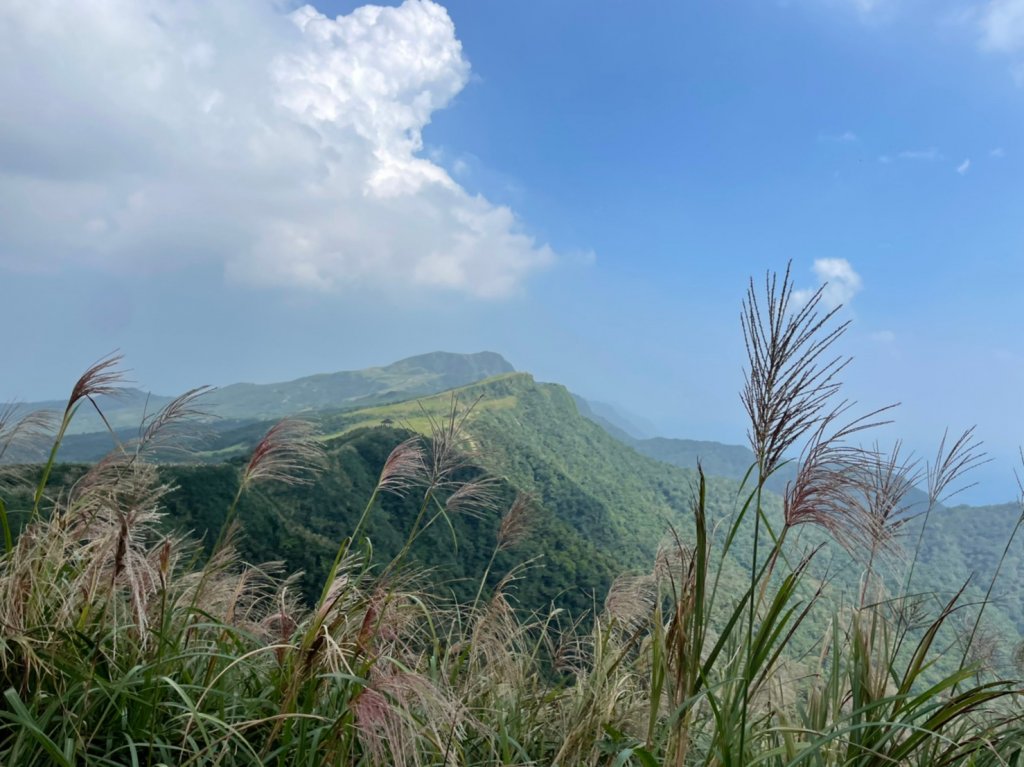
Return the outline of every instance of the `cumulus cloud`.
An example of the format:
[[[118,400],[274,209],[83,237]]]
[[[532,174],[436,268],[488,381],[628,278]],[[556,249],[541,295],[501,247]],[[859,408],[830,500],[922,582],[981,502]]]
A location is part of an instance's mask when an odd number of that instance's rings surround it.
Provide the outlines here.
[[[830,309],[842,305],[847,305],[862,288],[862,280],[847,259],[841,258],[823,258],[814,260],[813,267],[813,272],[820,283],[824,283],[821,300],[824,306]],[[804,304],[814,295],[815,289],[794,291],[793,297],[796,304]]]
[[[277,0],[183,0],[172,5],[155,0],[104,0],[94,3],[61,3],[56,0],[11,0],[0,7],[0,88],[5,96],[0,140],[0,267],[57,269],[71,262],[102,268],[166,269],[192,262],[221,262],[230,278],[250,284],[333,291],[362,285],[438,288],[487,297],[512,293],[528,275],[554,261],[554,252],[525,233],[513,210],[468,192],[423,152],[422,130],[466,85],[471,71],[446,10],[429,0],[408,0],[398,7],[365,6],[332,20],[308,5],[284,15]]]

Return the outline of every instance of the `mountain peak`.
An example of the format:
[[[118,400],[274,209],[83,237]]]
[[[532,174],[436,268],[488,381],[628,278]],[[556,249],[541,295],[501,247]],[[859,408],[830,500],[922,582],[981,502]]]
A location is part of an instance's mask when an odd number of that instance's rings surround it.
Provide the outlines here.
[[[412,369],[420,369],[438,373],[469,372],[484,378],[511,372],[515,372],[515,368],[501,355],[495,352],[487,351],[466,354],[443,351],[435,351],[402,359],[385,366],[386,370],[402,371]]]

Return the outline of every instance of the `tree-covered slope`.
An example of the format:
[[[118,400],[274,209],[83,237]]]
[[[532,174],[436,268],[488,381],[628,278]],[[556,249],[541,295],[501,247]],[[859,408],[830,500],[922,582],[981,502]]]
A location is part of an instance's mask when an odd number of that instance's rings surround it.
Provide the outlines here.
[[[502,495],[509,503],[516,492],[528,492],[536,501],[530,537],[516,553],[520,561],[533,560],[517,590],[525,606],[540,607],[550,601],[577,609],[589,608],[602,597],[615,573],[651,568],[658,545],[670,526],[686,527],[694,473],[661,464],[637,454],[579,415],[569,393],[561,386],[535,383],[529,375],[512,373],[457,390],[459,408],[472,410],[464,428],[476,450],[475,460],[490,473],[502,479]],[[446,393],[418,400],[319,416],[330,460],[328,469],[312,488],[286,488],[257,492],[245,501],[240,516],[246,532],[243,550],[253,558],[284,558],[290,567],[307,570],[309,584],[319,583],[339,541],[353,526],[390,449],[409,431],[429,435],[432,421],[442,420],[451,408],[452,394]],[[415,550],[416,559],[458,590],[480,573],[493,547],[497,514],[482,519],[454,516],[453,530],[439,524]],[[172,499],[171,516],[183,526],[200,531],[215,529],[230,501],[238,465],[230,463],[204,466],[167,466],[168,476],[181,488]],[[399,499],[387,498],[367,531],[382,561],[393,555],[415,510]],[[509,553],[497,564],[510,566],[517,560]],[[206,498],[205,486],[221,488]]]
[[[238,516],[243,532],[238,545],[249,562],[284,560],[288,570],[304,572],[299,584],[306,597],[314,600],[341,542],[351,532],[373,491],[380,470],[394,446],[410,435],[404,429],[360,428],[327,442],[327,468],[313,485],[306,487],[275,486],[257,490],[244,497]],[[567,523],[559,510],[539,503],[532,515],[527,536],[518,548],[498,554],[489,587],[516,566],[531,561],[513,591],[521,606],[539,610],[553,602],[576,612],[592,607],[594,595],[605,593],[619,566],[610,554]],[[496,543],[500,514],[498,509],[484,515],[452,513],[448,521],[438,520],[415,544],[410,555],[417,569],[429,569],[429,579],[463,600],[472,599]],[[164,467],[165,476],[178,487],[169,501],[169,519],[180,529],[217,532],[237,488],[239,472],[236,464]],[[389,562],[402,547],[419,507],[417,497],[384,494],[369,518],[365,531],[377,562]],[[512,504],[517,489],[509,482],[501,482],[496,490],[500,508]]]

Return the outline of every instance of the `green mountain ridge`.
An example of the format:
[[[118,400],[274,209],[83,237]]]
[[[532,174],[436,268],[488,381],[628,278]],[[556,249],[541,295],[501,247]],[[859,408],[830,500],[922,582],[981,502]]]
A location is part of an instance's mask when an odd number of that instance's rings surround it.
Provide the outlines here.
[[[512,371],[514,367],[499,354],[487,351],[470,354],[435,352],[409,357],[385,366],[307,376],[285,382],[264,384],[236,383],[212,391],[202,398],[201,407],[211,417],[233,421],[267,420],[344,407],[361,407],[427,395]],[[105,433],[108,425],[116,430],[136,431],[145,416],[156,413],[174,398],[125,387],[117,396],[98,397],[97,402],[106,419],[106,424],[93,408],[83,407],[72,423],[69,434]],[[61,401],[17,403],[15,417],[37,410],[63,411],[65,403]]]

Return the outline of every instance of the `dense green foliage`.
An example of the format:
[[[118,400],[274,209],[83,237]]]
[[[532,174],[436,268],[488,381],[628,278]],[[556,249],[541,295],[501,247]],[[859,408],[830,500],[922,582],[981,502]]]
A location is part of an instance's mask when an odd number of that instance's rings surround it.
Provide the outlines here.
[[[314,485],[308,487],[274,486],[256,490],[243,499],[238,513],[244,532],[238,547],[247,560],[255,562],[283,560],[289,571],[302,571],[301,591],[311,602],[317,597],[340,540],[352,530],[391,450],[410,434],[399,430],[381,427],[360,429],[327,443],[328,467]],[[618,566],[607,550],[600,548],[551,511],[562,507],[537,504],[528,537],[531,562],[514,591],[517,601],[531,609],[542,609],[552,603],[579,613],[592,609],[595,597],[605,593]],[[489,513],[452,515],[450,524],[435,524],[414,544],[410,559],[429,571],[432,580],[459,600],[472,598],[492,552],[500,517],[493,508]],[[183,530],[218,531],[237,488],[241,467],[232,464],[204,466],[167,466],[161,472],[177,489],[167,498],[168,520]],[[366,527],[376,563],[391,561],[401,549],[419,507],[413,497],[385,496]],[[525,558],[504,551],[498,555],[490,585],[494,586],[499,577]],[[507,507],[515,497],[515,488],[505,480],[494,487],[498,507]]]

